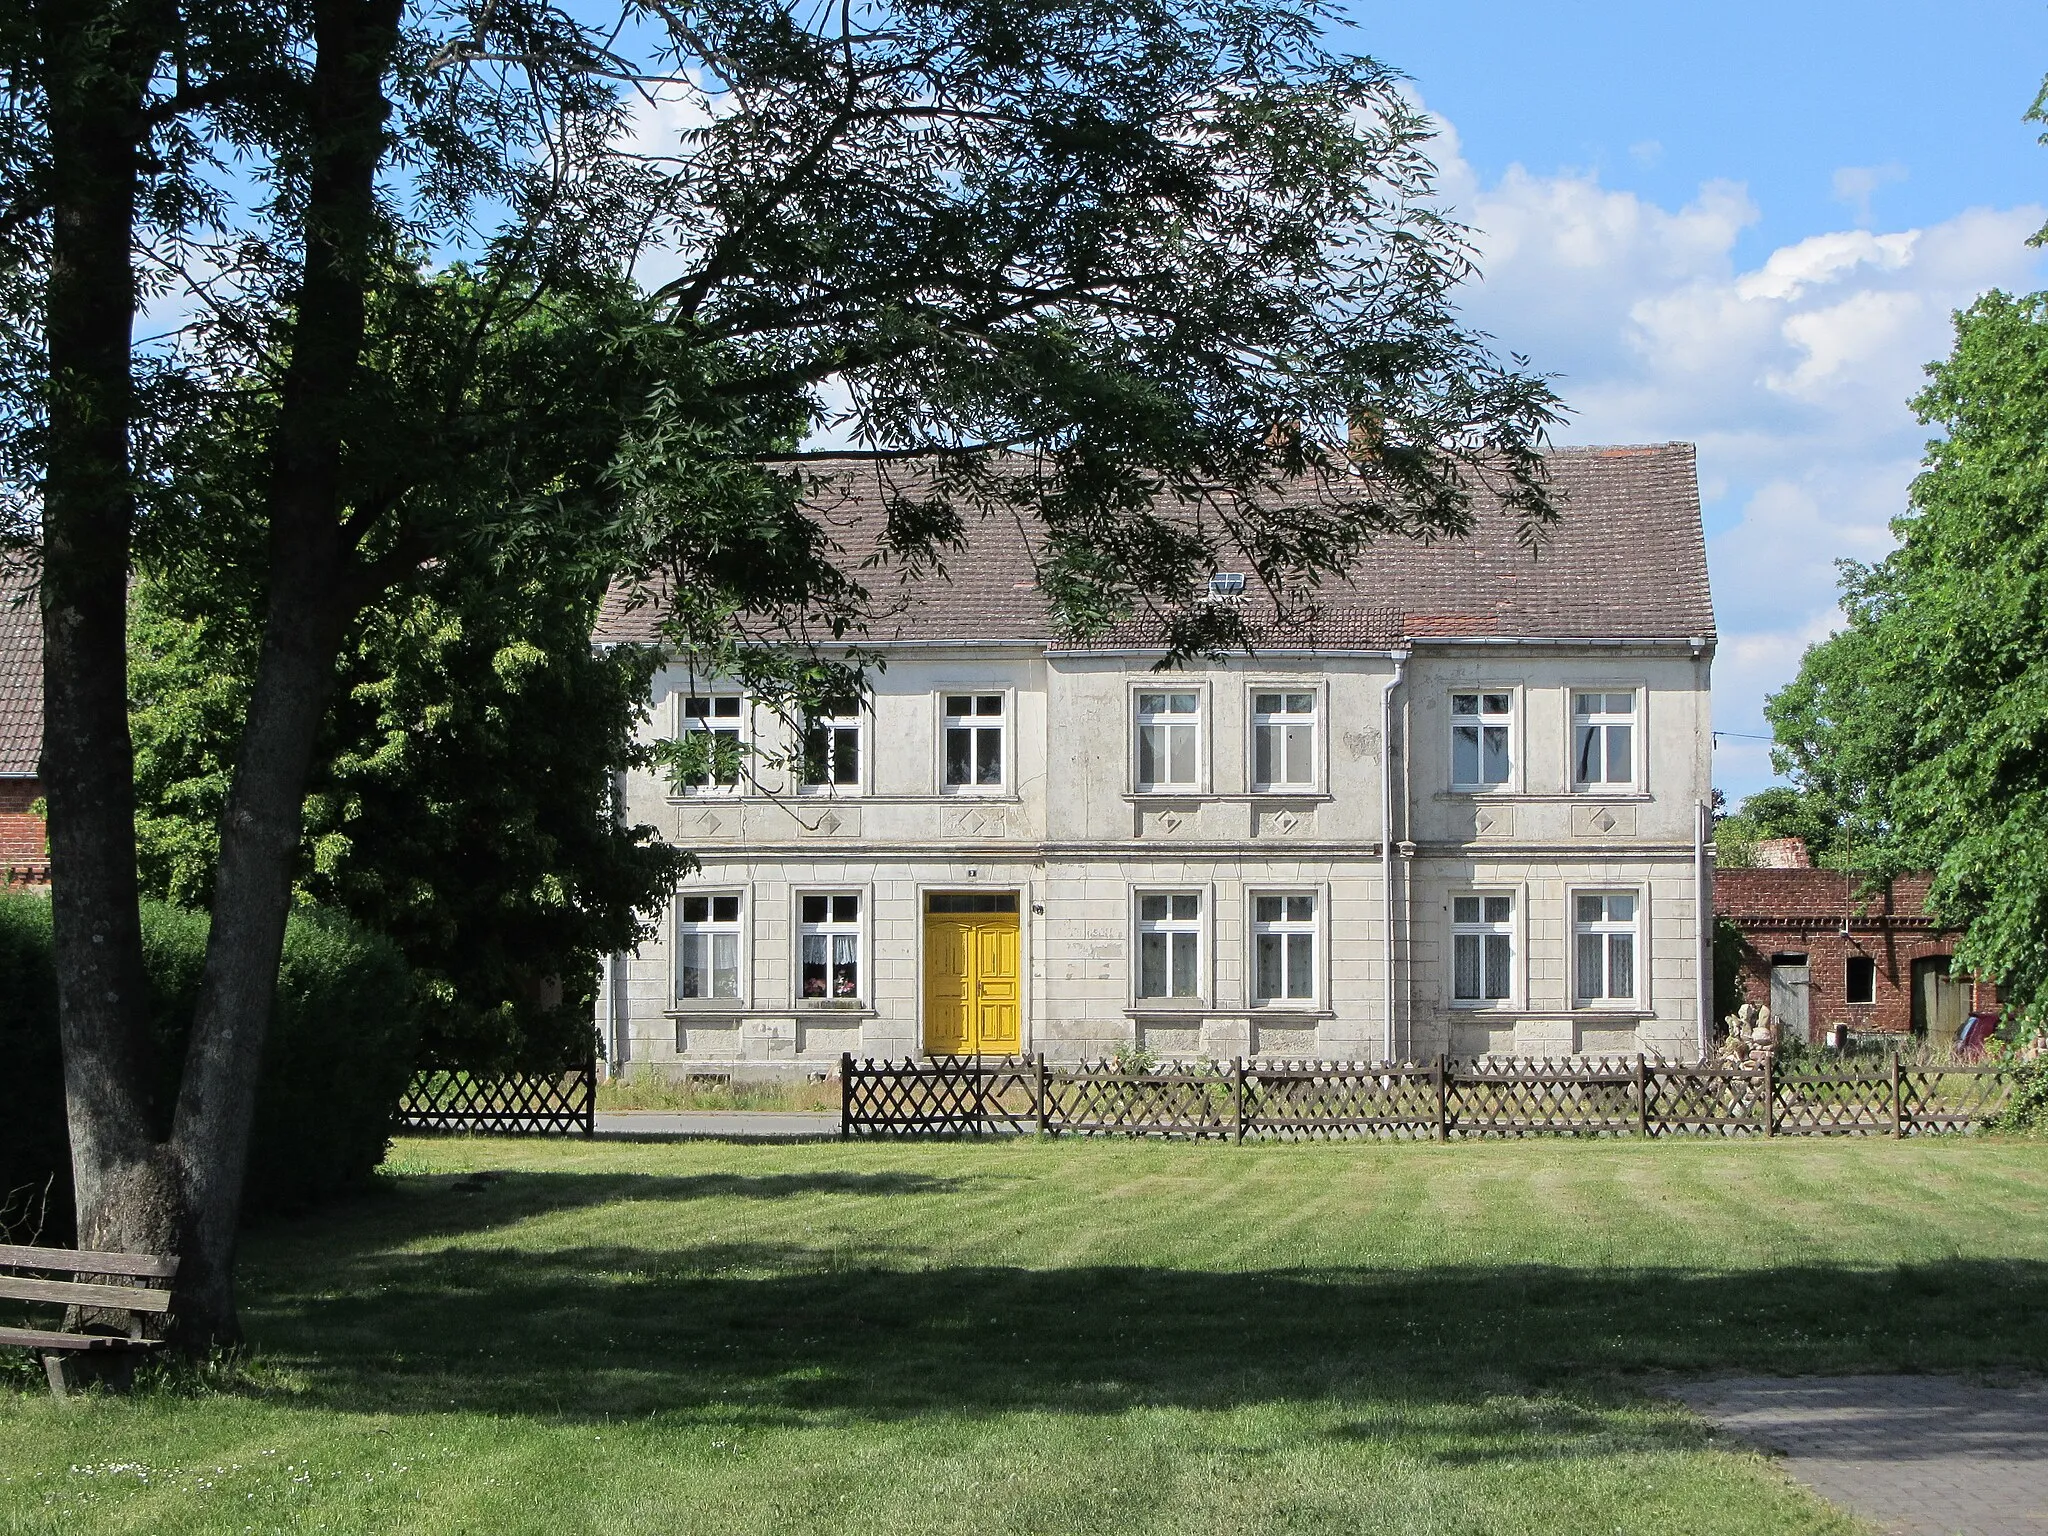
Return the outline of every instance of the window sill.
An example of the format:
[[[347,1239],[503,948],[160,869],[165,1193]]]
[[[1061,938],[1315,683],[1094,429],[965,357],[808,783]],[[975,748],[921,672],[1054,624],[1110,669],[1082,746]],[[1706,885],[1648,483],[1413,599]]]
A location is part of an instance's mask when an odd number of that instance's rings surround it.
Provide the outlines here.
[[[1300,1020],[1304,1022],[1338,1017],[1333,1010],[1310,1007],[1290,1007],[1256,1003],[1238,1007],[1184,1006],[1129,1006],[1123,1011],[1126,1017],[1141,1019],[1207,1020],[1212,1019]]]
[[[1502,789],[1455,788],[1435,792],[1431,798],[1437,802],[1460,802],[1481,800],[1526,803],[1651,803],[1655,797],[1644,791],[1621,791],[1606,793],[1593,791],[1565,792],[1527,792]]]
[[[1655,1012],[1637,1008],[1606,1008],[1582,1004],[1565,1011],[1576,1021],[1583,1023],[1599,1020],[1629,1022],[1648,1020],[1658,1017]]]
[[[751,1019],[815,1019],[820,1017],[840,1019],[865,1019],[879,1016],[877,1009],[864,1005],[846,1008],[824,1008],[815,1003],[778,1007],[754,1006],[698,1007],[685,1003],[675,1003],[663,1010],[665,1017],[684,1020],[730,1020],[736,1022]]]
[[[1324,790],[1262,790],[1247,792],[1212,792],[1171,788],[1129,790],[1123,793],[1122,798],[1131,803],[1180,802],[1267,804],[1272,803],[1333,803],[1335,797]]]

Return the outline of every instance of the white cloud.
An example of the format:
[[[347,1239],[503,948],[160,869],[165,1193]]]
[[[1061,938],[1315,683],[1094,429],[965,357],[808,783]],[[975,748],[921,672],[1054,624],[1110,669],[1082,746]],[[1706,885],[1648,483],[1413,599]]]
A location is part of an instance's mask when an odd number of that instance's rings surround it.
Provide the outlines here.
[[[2023,243],[2045,220],[2042,208],[1971,209],[1921,229],[1822,231],[1744,262],[1737,246],[1759,213],[1741,184],[1710,181],[1676,211],[1601,184],[1591,172],[1541,176],[1516,165],[1491,185],[1478,182],[1448,128],[1439,144],[1446,194],[1479,233],[1484,279],[1466,299],[1475,321],[1549,372],[1576,414],[1562,442],[1692,441],[1698,444],[1721,645],[1716,664],[1716,725],[1731,733],[1762,734],[1762,697],[1794,675],[1802,651],[1837,622],[1835,561],[1881,557],[1930,432],[1915,422],[1906,403],[1924,382],[1923,365],[1949,350],[1952,312],[1992,286],[2024,291],[2043,285],[2042,256]],[[1736,797],[1769,781],[1768,744],[1730,734],[1717,755],[1717,776]],[[1897,167],[1846,168],[1836,190],[1861,210]]]
[[[1835,199],[1855,210],[1858,225],[1867,226],[1872,222],[1872,198],[1884,185],[1905,180],[1909,172],[1903,165],[1893,162],[1878,166],[1844,167],[1835,170],[1832,180]]]

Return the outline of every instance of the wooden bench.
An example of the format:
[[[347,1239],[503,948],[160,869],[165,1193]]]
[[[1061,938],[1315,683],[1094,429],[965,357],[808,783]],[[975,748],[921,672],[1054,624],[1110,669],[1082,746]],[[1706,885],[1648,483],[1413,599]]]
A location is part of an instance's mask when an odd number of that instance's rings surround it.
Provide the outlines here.
[[[95,1381],[118,1391],[127,1389],[139,1361],[162,1344],[161,1339],[147,1336],[147,1323],[168,1314],[173,1296],[167,1285],[175,1277],[180,1260],[170,1257],[0,1244],[0,1300],[62,1305],[68,1309],[64,1328],[0,1327],[0,1345],[31,1349],[40,1355],[54,1395],[61,1399]],[[82,1313],[87,1320],[77,1327],[69,1323]],[[63,1275],[65,1279],[36,1278],[40,1275]]]

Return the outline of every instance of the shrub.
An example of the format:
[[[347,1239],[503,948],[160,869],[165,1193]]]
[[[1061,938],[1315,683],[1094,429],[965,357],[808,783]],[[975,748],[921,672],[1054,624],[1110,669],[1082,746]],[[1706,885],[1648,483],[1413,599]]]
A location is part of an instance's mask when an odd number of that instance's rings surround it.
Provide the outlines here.
[[[409,976],[396,947],[329,912],[301,908],[287,925],[277,993],[259,1087],[244,1205],[246,1214],[301,1209],[364,1183],[381,1160],[417,1048],[417,1024],[409,1004]],[[48,899],[20,894],[0,897],[0,1066],[11,1079],[13,1096],[0,1120],[0,1200],[12,1192],[39,1192],[54,1174],[56,1181],[42,1241],[70,1241],[70,1192]],[[206,915],[149,901],[141,910],[153,1036],[164,1073],[159,1101],[169,1113],[199,986],[208,928]]]

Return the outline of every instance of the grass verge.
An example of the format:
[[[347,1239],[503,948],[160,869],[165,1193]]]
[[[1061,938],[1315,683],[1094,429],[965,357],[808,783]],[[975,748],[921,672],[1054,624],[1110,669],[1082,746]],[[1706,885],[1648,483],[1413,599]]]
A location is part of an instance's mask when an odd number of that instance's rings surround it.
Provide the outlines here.
[[[2037,1142],[1228,1147],[1061,1143],[788,1146],[443,1140],[401,1143],[383,1193],[336,1213],[251,1234],[243,1282],[255,1363],[230,1391],[179,1385],[63,1410],[30,1389],[0,1394],[0,1531],[833,1532],[1852,1532],[1853,1526],[1656,1394],[1674,1375],[1861,1370],[2039,1371],[2048,1354],[2048,1148]]]

